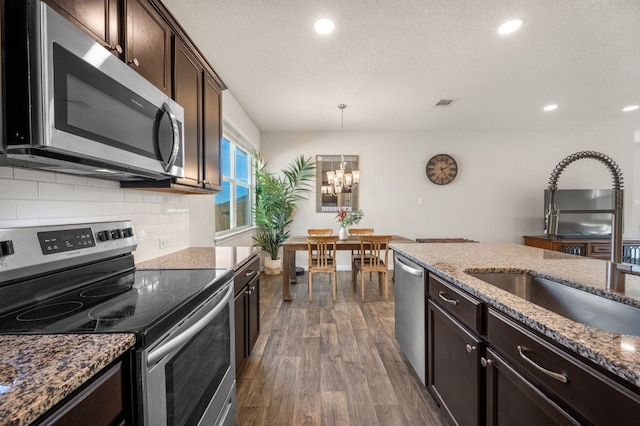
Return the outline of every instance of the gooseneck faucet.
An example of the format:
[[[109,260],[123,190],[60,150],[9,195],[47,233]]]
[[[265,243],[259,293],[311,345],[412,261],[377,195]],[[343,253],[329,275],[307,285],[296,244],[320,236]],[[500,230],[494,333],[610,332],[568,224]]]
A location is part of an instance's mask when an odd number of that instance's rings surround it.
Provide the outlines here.
[[[568,165],[578,160],[590,158],[603,163],[609,170],[613,178],[612,197],[612,208],[603,210],[562,210],[563,213],[612,213],[611,252],[611,259],[607,266],[607,279],[606,286],[607,290],[625,291],[625,273],[638,273],[637,267],[622,264],[623,240],[623,179],[620,167],[607,155],[592,151],[582,151],[569,155],[557,164],[551,175],[548,188],[550,193],[548,210],[546,216],[546,233],[551,236],[557,236],[558,218],[560,212],[555,205],[555,194],[557,190],[557,183],[560,175]]]

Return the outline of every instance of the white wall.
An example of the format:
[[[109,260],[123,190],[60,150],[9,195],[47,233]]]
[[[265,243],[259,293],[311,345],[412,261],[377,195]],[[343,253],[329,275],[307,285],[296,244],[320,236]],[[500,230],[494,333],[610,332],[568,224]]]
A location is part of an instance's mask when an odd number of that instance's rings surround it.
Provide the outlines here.
[[[344,133],[344,154],[358,154],[361,173],[360,205],[366,215],[358,226],[374,227],[377,233],[399,234],[410,238],[425,237],[464,237],[484,242],[503,241],[522,243],[522,235],[541,235],[543,231],[543,194],[554,166],[569,154],[584,150],[600,151],[612,157],[620,166],[625,177],[626,235],[637,235],[638,223],[632,221],[634,162],[635,148],[632,134],[609,132],[392,132],[388,133]],[[271,171],[279,171],[298,155],[340,154],[340,132],[324,133],[263,133],[261,151],[267,160]],[[571,165],[561,174],[559,188],[611,188],[611,179],[605,166],[593,160],[582,160]],[[425,172],[426,161],[436,153],[448,153],[456,158],[460,171],[454,182],[444,187],[428,182]],[[309,227],[330,227],[338,229],[334,213],[315,213],[315,201],[313,197],[302,204],[292,225],[292,234],[304,234]]]

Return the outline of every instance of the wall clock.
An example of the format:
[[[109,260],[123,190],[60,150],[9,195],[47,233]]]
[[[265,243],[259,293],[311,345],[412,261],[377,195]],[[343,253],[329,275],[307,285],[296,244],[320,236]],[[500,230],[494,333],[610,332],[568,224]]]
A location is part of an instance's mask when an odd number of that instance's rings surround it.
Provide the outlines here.
[[[426,167],[426,174],[430,181],[439,185],[445,185],[451,183],[457,175],[458,171],[458,166],[454,158],[447,154],[437,154],[428,160]]]

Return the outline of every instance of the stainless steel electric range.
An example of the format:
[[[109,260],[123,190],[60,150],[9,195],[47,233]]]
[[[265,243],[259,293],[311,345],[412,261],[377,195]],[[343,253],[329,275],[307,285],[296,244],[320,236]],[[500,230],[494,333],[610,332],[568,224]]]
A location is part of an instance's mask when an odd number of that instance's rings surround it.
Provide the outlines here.
[[[132,253],[138,245],[131,221],[0,229],[0,334],[121,333],[134,333],[137,338],[132,367],[134,386],[134,424],[159,425],[233,424],[235,417],[235,373],[232,269],[210,269],[141,270],[135,268]]]

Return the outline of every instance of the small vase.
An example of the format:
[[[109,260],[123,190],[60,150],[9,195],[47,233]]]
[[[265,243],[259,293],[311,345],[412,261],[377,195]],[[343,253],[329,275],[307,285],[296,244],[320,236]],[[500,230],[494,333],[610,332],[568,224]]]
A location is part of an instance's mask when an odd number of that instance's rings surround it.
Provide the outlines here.
[[[348,234],[347,229],[345,226],[340,226],[339,231],[339,239],[341,240],[345,240],[348,238]]]

